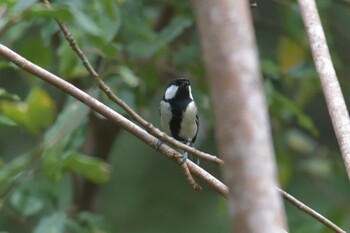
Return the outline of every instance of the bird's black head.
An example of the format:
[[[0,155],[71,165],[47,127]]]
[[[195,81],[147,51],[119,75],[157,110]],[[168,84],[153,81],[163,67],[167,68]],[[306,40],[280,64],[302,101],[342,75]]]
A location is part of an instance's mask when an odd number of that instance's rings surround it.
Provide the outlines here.
[[[190,85],[190,81],[188,79],[184,78],[178,78],[173,80],[169,83],[168,87],[172,86],[172,85],[176,86],[181,87],[189,86]]]
[[[190,82],[188,79],[184,78],[178,78],[173,80],[172,80],[167,87],[164,98],[165,100],[178,99],[184,99],[188,98],[193,99],[191,91]]]

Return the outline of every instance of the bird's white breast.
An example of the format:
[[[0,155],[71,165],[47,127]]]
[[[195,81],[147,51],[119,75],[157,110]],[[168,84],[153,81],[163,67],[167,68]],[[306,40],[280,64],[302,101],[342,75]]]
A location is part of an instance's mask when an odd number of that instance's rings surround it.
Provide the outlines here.
[[[160,103],[160,109],[161,119],[161,123],[162,127],[166,134],[171,135],[170,125],[169,124],[172,117],[171,108],[169,103],[162,100]]]
[[[187,141],[191,141],[195,136],[197,132],[196,116],[197,112],[197,108],[194,101],[193,101],[191,102],[190,102],[186,109],[186,110],[183,114],[182,122],[181,125],[181,129],[179,135],[180,137],[189,140]]]

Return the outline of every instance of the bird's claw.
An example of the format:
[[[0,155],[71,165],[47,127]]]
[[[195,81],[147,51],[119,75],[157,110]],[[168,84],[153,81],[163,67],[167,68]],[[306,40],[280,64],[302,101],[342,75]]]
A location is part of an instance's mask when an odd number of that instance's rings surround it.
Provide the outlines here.
[[[158,151],[160,147],[163,143],[163,141],[159,139],[158,139],[155,146],[155,147]]]
[[[186,161],[188,157],[188,153],[186,152],[185,152],[181,155],[180,160],[181,158],[180,163],[181,164],[182,164]]]

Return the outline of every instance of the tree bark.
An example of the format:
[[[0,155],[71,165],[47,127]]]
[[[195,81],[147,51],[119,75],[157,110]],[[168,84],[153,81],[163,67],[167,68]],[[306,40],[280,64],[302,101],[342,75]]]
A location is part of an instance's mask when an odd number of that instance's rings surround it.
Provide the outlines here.
[[[257,51],[249,8],[249,2],[245,0],[224,0],[220,1],[204,0],[195,0],[194,3],[200,34],[201,45],[210,85],[210,89],[214,106],[214,111],[216,122],[216,140],[220,154],[224,157],[225,165],[223,169],[223,175],[229,189],[228,201],[232,227],[232,232],[248,233],[252,232],[267,233],[285,232],[286,227],[285,216],[281,197],[276,188],[276,170],[267,108],[263,91],[262,78],[259,68]]]
[[[343,158],[348,176],[350,180],[350,120],[348,111],[335,70],[333,65],[323,29],[316,5],[316,2],[312,0],[298,0],[302,19],[304,23],[312,54],[316,70],[320,79],[322,88],[335,133]]]

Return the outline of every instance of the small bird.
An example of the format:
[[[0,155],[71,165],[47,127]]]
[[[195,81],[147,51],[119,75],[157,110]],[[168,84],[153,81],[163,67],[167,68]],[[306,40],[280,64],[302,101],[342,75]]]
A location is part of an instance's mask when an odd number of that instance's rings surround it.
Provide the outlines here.
[[[167,134],[171,136],[177,140],[182,142],[190,146],[195,142],[197,136],[198,130],[199,121],[198,112],[195,102],[192,95],[190,83],[189,79],[183,78],[178,78],[171,81],[167,87],[163,98],[160,103],[160,110],[161,124],[163,129]],[[182,156],[182,163],[186,160],[188,156],[186,151]],[[199,164],[199,159],[194,156],[196,164]]]

